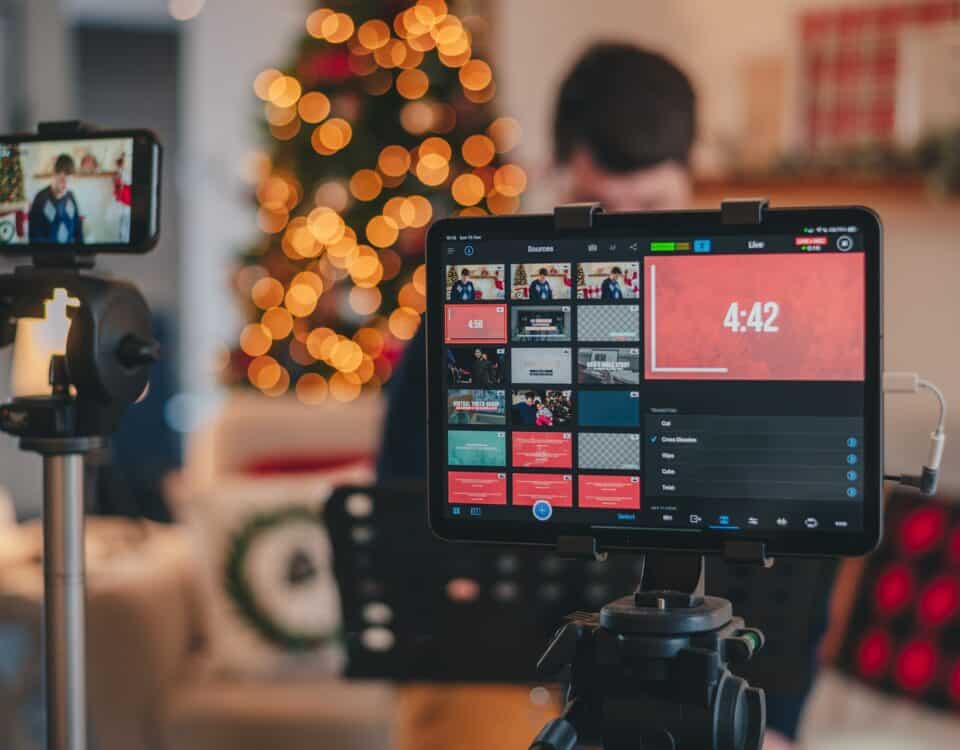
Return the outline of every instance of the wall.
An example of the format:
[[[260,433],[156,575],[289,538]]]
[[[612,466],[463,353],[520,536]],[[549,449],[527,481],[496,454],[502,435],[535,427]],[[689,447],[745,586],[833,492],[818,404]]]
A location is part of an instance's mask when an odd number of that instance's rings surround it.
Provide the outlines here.
[[[182,306],[181,357],[184,388],[199,398],[192,401],[194,418],[202,418],[218,398],[214,369],[216,351],[232,342],[237,332],[238,318],[228,286],[228,275],[238,251],[257,237],[249,186],[242,179],[244,160],[258,144],[257,103],[251,86],[255,75],[266,67],[279,67],[290,58],[295,40],[301,35],[308,10],[306,0],[235,0],[229,3],[209,3],[199,16],[183,25],[182,125],[184,152],[178,168],[183,215],[183,253],[185,260],[180,281]]]
[[[701,135],[697,157],[707,168],[721,160],[745,122],[742,69],[746,58],[795,54],[794,19],[799,12],[821,7],[878,4],[873,0],[770,0],[762,4],[748,0],[674,0],[670,3],[632,0],[605,0],[601,3],[546,0],[495,0],[493,60],[498,77],[498,101],[502,110],[520,119],[525,133],[519,154],[533,173],[544,174],[549,164],[553,98],[558,85],[581,51],[595,39],[626,40],[664,52],[689,73],[699,96]],[[917,370],[941,385],[956,404],[960,402],[960,341],[954,323],[960,319],[960,247],[955,239],[960,233],[960,205],[925,200],[919,190],[906,197],[889,190],[879,197],[867,188],[807,190],[802,199],[781,187],[771,195],[775,202],[802,204],[839,200],[877,205],[887,228],[885,263],[885,362],[888,369]],[[892,472],[917,471],[926,454],[935,413],[932,396],[898,396],[887,398],[887,468]],[[947,445],[943,486],[960,492],[960,440],[955,437]],[[947,432],[960,435],[960,408],[954,407]],[[550,195],[541,191],[536,209],[548,208]],[[788,116],[783,137],[789,143],[795,139]],[[788,106],[795,93],[787,91]]]

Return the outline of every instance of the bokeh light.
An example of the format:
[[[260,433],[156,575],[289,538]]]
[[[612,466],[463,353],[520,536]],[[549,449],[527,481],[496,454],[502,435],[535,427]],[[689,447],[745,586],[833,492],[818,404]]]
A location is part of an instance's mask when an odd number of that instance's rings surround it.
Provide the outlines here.
[[[321,374],[312,373],[306,373],[299,378],[296,385],[296,394],[298,399],[303,403],[309,405],[316,405],[322,403],[326,400],[328,393],[328,385],[326,380]]]
[[[462,66],[459,71],[459,79],[463,87],[468,90],[477,91],[485,89],[492,81],[492,71],[489,65],[484,61],[477,59],[473,59]]]
[[[383,248],[393,244],[398,238],[399,228],[396,222],[391,217],[379,215],[372,218],[368,223],[366,227],[366,234],[367,238],[372,245]]]
[[[298,112],[301,118],[308,123],[315,124],[320,122],[327,117],[330,112],[330,102],[328,97],[324,94],[320,92],[309,92],[301,97],[297,106]]]
[[[521,140],[522,130],[520,124],[515,118],[509,117],[499,117],[491,123],[487,129],[487,134],[493,141],[495,145],[497,153],[504,153],[508,152],[517,146]]]
[[[420,317],[416,310],[410,307],[400,306],[393,311],[389,318],[389,331],[397,338],[403,340],[407,340],[412,339],[420,325]]]
[[[360,169],[351,177],[350,184],[350,191],[356,199],[366,202],[374,200],[380,193],[383,187],[383,182],[380,176],[376,171],[369,169]]]
[[[525,171],[517,165],[513,164],[507,164],[497,169],[494,175],[494,186],[498,192],[507,197],[517,197],[526,189],[527,181],[527,177]]]
[[[394,177],[402,176],[406,173],[410,166],[410,154],[406,149],[398,145],[391,145],[384,148],[379,155],[377,165],[379,169],[383,174]]]
[[[360,44],[365,48],[371,51],[379,49],[385,46],[390,40],[391,35],[389,26],[383,21],[379,19],[374,19],[361,24],[357,31],[357,38]]]
[[[281,307],[270,307],[263,315],[261,319],[262,324],[269,332],[273,340],[282,340],[289,336],[292,331],[293,325],[293,319],[289,311]],[[257,354],[265,354],[265,350]]]
[[[485,135],[479,134],[475,134],[468,137],[464,142],[461,149],[464,160],[470,165],[474,167],[483,167],[490,163],[494,157],[496,152],[495,145],[492,139]]]
[[[403,70],[397,77],[395,83],[398,93],[403,97],[410,100],[417,99],[425,95],[429,87],[429,79],[425,72],[418,69],[411,69],[409,70]]]
[[[458,176],[453,182],[451,188],[452,194],[455,200],[460,204],[466,206],[474,205],[483,200],[485,192],[484,184],[480,177],[469,173]]]
[[[250,323],[244,327],[240,335],[240,346],[244,353],[252,357],[257,357],[265,354],[269,351],[273,340],[270,331],[265,325],[258,323]]]
[[[280,305],[282,301],[284,292],[284,287],[277,279],[270,277],[259,279],[252,287],[251,294],[254,304],[258,307],[265,310]]]
[[[329,382],[329,387],[330,395],[336,400],[342,402],[349,402],[354,400],[360,395],[362,388],[362,384],[358,376],[353,373],[338,372],[332,375]]]

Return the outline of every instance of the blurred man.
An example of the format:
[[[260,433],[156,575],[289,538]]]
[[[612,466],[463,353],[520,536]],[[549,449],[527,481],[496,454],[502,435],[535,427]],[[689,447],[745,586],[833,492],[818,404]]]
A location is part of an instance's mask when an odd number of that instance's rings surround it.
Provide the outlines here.
[[[696,130],[695,95],[687,76],[664,57],[626,44],[600,43],[588,49],[561,84],[553,121],[553,156],[562,176],[556,202],[599,201],[607,211],[642,211],[688,208],[692,191],[689,158]],[[390,383],[390,398],[379,464],[380,479],[426,477],[426,423],[425,340],[422,326]],[[777,696],[768,692],[768,726],[792,737],[795,732],[804,696]],[[776,750],[790,746],[777,733],[769,732],[764,750]],[[811,666],[809,676],[812,682],[814,650],[810,643]]]
[[[449,298],[451,302],[471,301],[475,299],[475,289],[470,277],[470,273],[468,269],[464,268],[461,272],[461,278],[452,285]]]
[[[530,285],[529,292],[529,298],[532,300],[551,300],[553,297],[552,289],[549,284],[547,278],[547,268],[540,268],[537,276]]]
[[[535,426],[537,417],[536,395],[533,391],[529,391],[524,394],[524,399],[513,406],[513,423],[518,425],[529,426]]]
[[[601,285],[601,299],[606,300],[618,300],[623,298],[623,293],[620,286],[621,270],[618,266],[614,266],[611,270],[607,279],[604,280]]]
[[[69,179],[75,172],[74,160],[67,154],[61,154],[56,159],[50,185],[37,193],[33,200],[29,213],[29,242],[65,244],[82,244],[84,240],[82,218],[75,196],[69,188]]]

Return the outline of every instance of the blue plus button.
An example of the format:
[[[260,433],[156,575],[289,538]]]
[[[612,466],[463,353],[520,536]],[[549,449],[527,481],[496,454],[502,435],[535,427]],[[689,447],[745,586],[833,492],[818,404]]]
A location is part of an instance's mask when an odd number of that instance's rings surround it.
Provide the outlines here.
[[[858,493],[856,488],[854,487],[848,487],[846,491],[847,496],[850,498],[854,498],[856,497]]]
[[[853,437],[848,437],[846,441],[847,448],[855,448],[858,446],[858,442],[857,438]]]
[[[532,512],[535,518],[540,521],[546,521],[550,519],[552,515],[552,506],[548,501],[540,499],[534,502],[532,508]]]
[[[850,481],[856,481],[858,477],[857,471],[851,470],[846,473],[846,478]]]
[[[847,455],[846,460],[848,464],[853,465],[857,464],[858,460],[857,455],[852,453]]]

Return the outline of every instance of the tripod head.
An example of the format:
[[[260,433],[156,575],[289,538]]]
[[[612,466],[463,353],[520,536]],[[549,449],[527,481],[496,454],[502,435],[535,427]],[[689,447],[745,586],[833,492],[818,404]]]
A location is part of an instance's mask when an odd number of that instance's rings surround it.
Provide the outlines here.
[[[11,274],[0,275],[0,347],[13,343],[16,318],[43,318],[44,303],[59,289],[64,290],[73,305],[67,304],[71,322],[64,355],[54,355],[50,363],[51,394],[41,396],[21,396],[0,407],[0,429],[20,438],[25,449],[40,449],[49,439],[64,448],[73,441],[77,446],[113,433],[126,409],[140,396],[147,384],[150,366],[159,357],[159,348],[152,336],[150,311],[140,292],[131,283],[95,276],[65,262],[62,266],[20,267]]]
[[[562,716],[548,724],[531,744],[531,750],[573,750],[578,744],[601,745],[607,750],[680,750],[700,748],[719,750],[760,750],[765,726],[764,692],[731,673],[727,665],[747,662],[764,643],[763,634],[733,615],[729,600],[704,595],[704,558],[662,553],[645,555],[643,576],[635,594],[607,603],[599,613],[576,612],[566,619],[537,665],[543,677],[567,681],[566,703]]]

